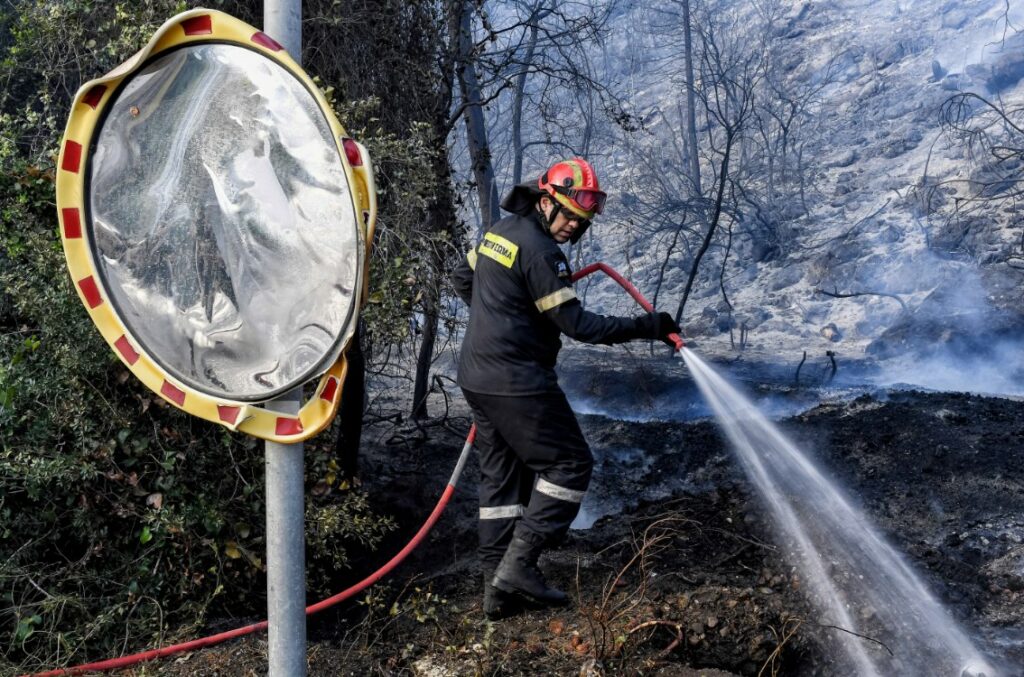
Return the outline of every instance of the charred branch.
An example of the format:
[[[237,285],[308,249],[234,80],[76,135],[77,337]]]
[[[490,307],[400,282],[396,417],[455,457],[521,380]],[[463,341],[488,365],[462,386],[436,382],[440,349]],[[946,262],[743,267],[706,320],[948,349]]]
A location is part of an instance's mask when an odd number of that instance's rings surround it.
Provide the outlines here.
[[[898,295],[884,292],[864,291],[841,293],[834,286],[834,290],[830,292],[820,288],[814,290],[816,294],[820,294],[835,298],[851,298],[863,296],[878,296],[892,299],[898,302],[905,313],[909,313],[908,306]]]
[[[655,619],[639,623],[627,631],[627,637],[643,629],[648,628],[666,627],[675,631],[675,635],[673,641],[655,657],[655,660],[661,660],[666,658],[681,644],[683,637],[683,626],[679,623],[667,620]]]

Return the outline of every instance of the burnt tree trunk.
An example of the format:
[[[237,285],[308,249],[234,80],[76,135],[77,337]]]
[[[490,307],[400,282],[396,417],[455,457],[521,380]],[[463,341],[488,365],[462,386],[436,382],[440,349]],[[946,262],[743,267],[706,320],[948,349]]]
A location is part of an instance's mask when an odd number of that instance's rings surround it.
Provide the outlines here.
[[[696,102],[695,83],[693,63],[693,51],[691,29],[690,6],[689,0],[683,0],[683,13],[685,60],[685,71],[687,110],[687,144],[688,150],[690,179],[693,186],[693,195],[700,196],[702,191],[696,126]]]
[[[481,220],[481,233],[489,230],[490,226],[499,219],[499,204],[483,108],[483,98],[475,64],[475,49],[472,32],[473,2],[460,2],[454,11],[459,13],[454,20],[458,58],[456,71],[464,106],[468,149],[470,154],[478,196]]]
[[[713,212],[708,224],[707,231],[700,248],[694,258],[683,294],[675,315],[675,320],[677,324],[681,322],[682,315],[692,289],[702,259],[711,244],[721,216],[725,191],[729,176],[728,171],[730,159],[736,132],[730,128],[726,133],[726,141],[719,173],[716,198]]]
[[[522,180],[522,172],[524,149],[522,138],[522,120],[526,85],[528,72],[533,62],[539,38],[539,22],[552,11],[543,7],[543,1],[536,3],[529,20],[530,31],[526,51],[520,66],[520,71],[516,76],[512,114],[513,184],[519,184]]]
[[[432,366],[441,310],[441,301],[444,282],[450,269],[445,256],[447,249],[435,247],[424,253],[429,259],[427,276],[422,285],[421,309],[423,320],[416,365],[411,415],[413,419],[419,420],[428,417],[427,402],[431,379],[430,370]],[[450,232],[454,242],[459,240],[454,231],[458,228],[453,199],[448,194],[446,199],[438,200],[429,210],[428,225],[432,233]],[[440,152],[434,160],[434,172],[445,195],[450,184],[450,174],[446,155]],[[438,125],[444,124],[440,119]]]
[[[427,397],[429,393],[430,373],[437,333],[438,321],[438,286],[435,282],[426,287],[423,300],[423,311],[424,321],[421,331],[421,341],[417,358],[413,397],[413,404],[411,415],[413,419],[420,420],[428,416],[427,405]]]

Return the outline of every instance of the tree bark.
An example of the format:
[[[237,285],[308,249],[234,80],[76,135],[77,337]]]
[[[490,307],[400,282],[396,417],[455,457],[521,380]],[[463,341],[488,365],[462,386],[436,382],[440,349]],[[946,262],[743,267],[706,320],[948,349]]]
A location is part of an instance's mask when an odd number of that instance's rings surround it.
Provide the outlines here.
[[[685,60],[685,74],[687,93],[687,144],[688,148],[690,177],[695,196],[700,196],[702,192],[696,126],[695,80],[694,75],[690,4],[689,0],[683,0],[683,13]]]
[[[466,105],[465,116],[467,140],[478,196],[481,220],[481,234],[499,219],[499,204],[482,102],[483,98],[475,65],[474,43],[472,33],[473,3],[465,0],[457,5],[458,18],[455,22],[457,26],[458,62],[457,72],[462,98]]]
[[[424,323],[422,330],[420,348],[417,359],[413,398],[413,404],[411,415],[413,419],[420,420],[428,416],[427,405],[427,396],[429,392],[429,378],[437,332],[438,320],[437,285],[433,284],[426,286],[423,302],[423,309]]]
[[[702,244],[695,257],[690,271],[683,295],[675,315],[675,320],[677,324],[681,322],[683,312],[699,269],[700,262],[708,249],[720,220],[725,190],[728,179],[728,168],[735,134],[734,130],[727,130],[723,158],[719,173],[716,200],[713,214],[708,225],[708,229]]]
[[[531,13],[530,22],[530,36],[525,54],[520,65],[521,70],[516,77],[516,81],[514,93],[512,128],[514,161],[513,166],[513,184],[521,184],[524,149],[521,130],[525,91],[528,71],[533,62],[539,36],[539,21],[551,11],[543,7],[543,1],[536,4]]]

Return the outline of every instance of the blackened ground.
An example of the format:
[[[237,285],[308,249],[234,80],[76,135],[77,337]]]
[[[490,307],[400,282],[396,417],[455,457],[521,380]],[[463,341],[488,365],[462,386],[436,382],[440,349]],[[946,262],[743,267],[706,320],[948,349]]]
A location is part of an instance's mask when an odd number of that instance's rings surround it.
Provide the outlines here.
[[[541,561],[551,580],[573,592],[575,605],[562,611],[536,611],[496,624],[484,622],[479,609],[480,582],[474,554],[476,466],[472,461],[455,499],[428,541],[373,594],[310,621],[310,675],[423,674],[559,674],[602,673],[678,675],[836,674],[823,650],[833,629],[820,627],[802,597],[801,580],[780,557],[761,509],[712,423],[623,422],[600,416],[582,416],[581,422],[598,459],[593,492],[628,497],[617,503],[625,512],[600,518],[590,530],[571,532],[569,540]],[[1024,610],[1024,402],[964,395],[899,392],[821,406],[783,422],[783,428],[822,463],[860,501],[871,518],[911,562],[984,649],[1006,662],[1008,674],[1024,674]],[[461,435],[435,426],[424,444],[385,444],[395,431],[378,426],[367,434],[364,487],[376,505],[397,516],[403,527],[377,557],[359,563],[367,571],[390,556],[418,527],[440,493],[462,445],[462,425],[454,425]],[[143,674],[266,674],[264,635],[148,667]]]

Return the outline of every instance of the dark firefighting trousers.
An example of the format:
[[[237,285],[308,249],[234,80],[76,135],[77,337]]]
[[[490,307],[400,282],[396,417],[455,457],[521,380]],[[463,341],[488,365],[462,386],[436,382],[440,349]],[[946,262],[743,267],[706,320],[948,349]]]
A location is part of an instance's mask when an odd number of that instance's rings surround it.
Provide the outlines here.
[[[524,396],[487,395],[463,390],[477,426],[476,446],[479,452],[481,478],[479,484],[479,555],[482,567],[486,572],[496,568],[514,534],[538,546],[551,544],[561,539],[578,513],[581,501],[590,481],[593,465],[592,455],[563,392]]]

